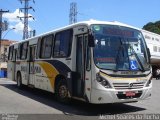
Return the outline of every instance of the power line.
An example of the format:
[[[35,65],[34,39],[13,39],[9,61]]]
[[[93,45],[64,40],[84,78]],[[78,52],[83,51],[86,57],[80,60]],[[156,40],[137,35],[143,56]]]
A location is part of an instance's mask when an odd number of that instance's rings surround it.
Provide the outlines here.
[[[16,17],[20,18],[21,21],[23,17],[24,21],[24,25],[23,34],[23,39],[27,39],[29,37],[28,30],[28,18],[33,18],[34,20],[34,17],[32,16],[28,16],[28,10],[32,9],[34,12],[35,10],[34,11],[33,7],[30,6],[29,8],[29,1],[31,0],[19,0],[21,3],[21,5],[24,1],[24,8],[20,8],[21,13],[23,10],[24,12],[24,16],[22,17],[18,16]],[[34,3],[36,2],[33,0],[33,4]]]

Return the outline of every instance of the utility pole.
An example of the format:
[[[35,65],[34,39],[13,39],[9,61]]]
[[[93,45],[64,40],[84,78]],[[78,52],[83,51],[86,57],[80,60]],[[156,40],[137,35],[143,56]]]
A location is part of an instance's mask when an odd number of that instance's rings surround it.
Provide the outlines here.
[[[76,2],[72,2],[71,4],[70,2],[70,7],[69,20],[69,24],[76,23],[77,21],[77,3]]]
[[[19,0],[21,3],[21,5],[23,1],[24,3],[24,8],[20,8],[21,13],[23,10],[24,12],[24,16],[22,17],[18,16],[16,17],[20,18],[21,21],[23,17],[24,19],[23,23],[24,22],[23,36],[23,40],[28,38],[29,37],[28,30],[28,18],[33,18],[34,20],[33,16],[28,16],[28,10],[31,9],[34,11],[36,11],[32,8],[34,7],[29,7],[29,1],[31,0]],[[33,4],[34,3],[36,2],[33,0]]]
[[[2,17],[3,13],[6,13],[10,11],[8,10],[9,11],[5,11],[1,9],[0,12],[0,70],[1,68],[1,46],[2,34]]]

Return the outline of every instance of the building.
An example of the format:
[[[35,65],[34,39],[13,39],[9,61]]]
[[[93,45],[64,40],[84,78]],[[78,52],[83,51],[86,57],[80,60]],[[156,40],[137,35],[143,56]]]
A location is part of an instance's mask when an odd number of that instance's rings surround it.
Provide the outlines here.
[[[0,53],[0,69],[7,69],[7,65],[8,51],[10,49],[8,49],[10,45],[11,44],[17,42],[17,41],[10,40],[4,39],[3,38],[0,42],[1,42]]]
[[[151,63],[152,67],[153,77],[156,77],[156,73],[157,75],[156,71],[159,70],[160,70],[160,35],[152,32],[150,32],[146,30],[142,30],[142,34],[143,34],[148,47],[150,49],[151,57]]]

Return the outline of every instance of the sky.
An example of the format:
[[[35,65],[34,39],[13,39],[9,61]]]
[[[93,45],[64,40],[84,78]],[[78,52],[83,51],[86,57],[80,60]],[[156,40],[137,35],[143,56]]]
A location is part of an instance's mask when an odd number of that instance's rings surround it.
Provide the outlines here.
[[[160,0],[35,0],[35,5],[32,0],[30,0],[29,5],[33,7],[36,11],[29,10],[29,15],[34,17],[35,20],[31,19],[29,19],[29,30],[36,30],[36,35],[42,34],[49,31],[53,30],[57,28],[63,27],[69,24],[69,15],[70,3],[72,2],[76,2],[77,4],[77,12],[78,10],[77,18],[77,22],[89,20],[91,19],[105,21],[117,21],[134,26],[140,28],[142,28],[146,23],[150,22],[154,22],[160,20]],[[0,9],[7,10],[9,10],[9,13],[3,14],[3,21],[6,20],[9,22],[9,28],[8,30],[3,32],[2,34],[2,38],[5,39],[15,40],[18,41],[22,40],[23,34],[23,21],[21,21],[16,17],[19,16],[23,16],[23,12],[19,12],[19,8],[23,8],[25,3],[21,4],[19,0],[0,0]],[[13,30],[12,28],[17,28]]]

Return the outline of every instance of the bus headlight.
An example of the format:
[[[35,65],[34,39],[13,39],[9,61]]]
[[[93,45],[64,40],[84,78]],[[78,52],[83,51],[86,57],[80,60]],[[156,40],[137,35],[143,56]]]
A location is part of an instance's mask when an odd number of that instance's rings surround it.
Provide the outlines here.
[[[111,88],[111,86],[109,82],[105,79],[102,77],[97,73],[96,78],[97,81],[106,88]]]
[[[101,82],[103,86],[107,88],[111,88],[111,86],[107,80],[104,80]]]

